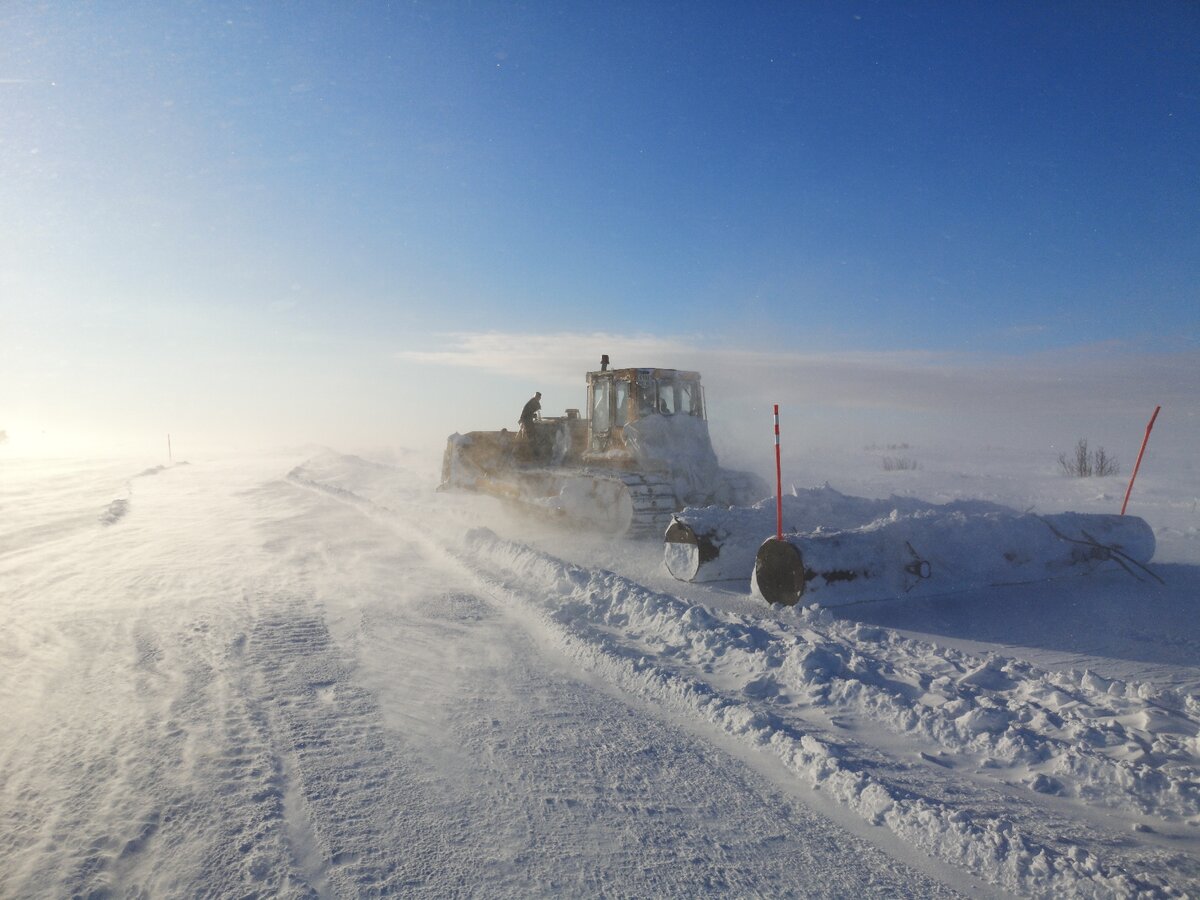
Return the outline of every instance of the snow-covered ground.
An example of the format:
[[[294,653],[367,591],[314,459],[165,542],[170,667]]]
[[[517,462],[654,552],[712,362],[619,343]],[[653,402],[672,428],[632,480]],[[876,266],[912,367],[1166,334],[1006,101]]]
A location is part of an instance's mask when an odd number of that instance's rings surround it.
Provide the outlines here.
[[[165,467],[146,462],[0,460],[0,896],[696,895],[907,896],[1189,896],[1200,892],[1200,477],[1191,458],[1149,457],[1129,508],[1155,530],[1157,582],[1117,572],[826,609],[769,607],[751,596],[747,580],[692,585],[669,577],[660,545],[565,532],[558,524],[508,512],[492,499],[434,492],[438,460],[422,456],[313,450],[275,456],[200,459]],[[1119,512],[1126,478],[1065,479],[1045,455],[995,448],[966,452],[900,447],[813,452],[785,464],[786,480],[801,489],[828,483],[847,496],[989,501],[1023,512]],[[882,457],[913,459],[916,469],[883,470]]]

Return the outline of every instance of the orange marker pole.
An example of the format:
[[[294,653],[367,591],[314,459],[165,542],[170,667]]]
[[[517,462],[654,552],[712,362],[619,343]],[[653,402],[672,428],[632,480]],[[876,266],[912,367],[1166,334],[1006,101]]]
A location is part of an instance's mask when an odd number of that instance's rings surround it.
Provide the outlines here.
[[[774,403],[774,433],[777,481],[777,540],[783,541],[782,524],[782,497],[780,451],[779,405]]]
[[[1121,511],[1121,516],[1125,515],[1127,506],[1143,455],[1156,419],[1161,409],[1159,404],[1156,408],[1147,426],[1144,438],[1142,442],[1124,499]]]

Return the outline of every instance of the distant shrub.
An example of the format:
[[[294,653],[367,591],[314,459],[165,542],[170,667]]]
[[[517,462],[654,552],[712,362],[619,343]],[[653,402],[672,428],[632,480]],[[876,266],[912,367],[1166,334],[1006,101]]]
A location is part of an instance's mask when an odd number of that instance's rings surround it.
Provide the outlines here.
[[[902,457],[885,457],[882,458],[882,466],[885,471],[893,471],[914,470],[918,469],[918,464],[915,459]]]
[[[1119,473],[1119,466],[1116,459],[1108,455],[1102,447],[1090,450],[1086,439],[1080,438],[1072,455],[1063,453],[1058,456],[1058,461],[1064,474],[1070,477],[1086,477],[1115,475]]]

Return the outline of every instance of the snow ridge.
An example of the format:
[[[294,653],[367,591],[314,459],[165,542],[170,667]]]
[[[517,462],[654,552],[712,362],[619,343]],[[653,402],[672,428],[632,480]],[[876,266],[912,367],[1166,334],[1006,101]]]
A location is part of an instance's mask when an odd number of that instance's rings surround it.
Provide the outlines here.
[[[474,567],[507,602],[532,610],[562,650],[587,668],[599,671],[629,692],[706,719],[732,737],[773,751],[796,776],[832,795],[870,823],[886,827],[906,842],[1007,889],[1040,896],[1183,896],[1161,879],[1100,862],[1097,854],[1077,846],[1059,851],[1003,818],[985,822],[965,809],[914,794],[866,768],[850,748],[783,719],[765,700],[790,690],[819,705],[847,706],[884,719],[895,731],[935,740],[956,751],[1048,763],[1059,778],[1076,778],[1075,794],[1083,799],[1186,814],[1196,808],[1194,721],[1164,708],[1154,707],[1192,732],[1190,752],[1182,738],[1168,749],[1187,758],[1173,778],[1080,749],[1073,754],[1042,725],[1058,715],[1067,731],[1069,720],[1048,693],[996,701],[1007,679],[1037,686],[1051,677],[1015,661],[977,660],[938,649],[947,670],[961,672],[959,678],[928,679],[915,672],[897,674],[894,664],[871,655],[871,644],[910,654],[921,651],[885,630],[848,626],[856,634],[841,634],[829,616],[804,609],[794,616],[795,633],[782,626],[777,632],[735,616],[720,616],[606,571],[582,569],[525,546],[500,539],[485,528],[469,533],[463,563]],[[902,685],[906,677],[913,691],[923,680],[944,702],[928,709],[900,699],[899,687],[885,689],[888,680]],[[717,676],[710,680],[685,673],[687,667]],[[1074,693],[1082,698],[1092,689],[1080,681]],[[493,581],[497,566],[509,574],[503,581]],[[723,677],[730,683],[723,690],[712,683]],[[1049,777],[1030,787],[1048,789]],[[1107,737],[1094,744],[1109,747]]]

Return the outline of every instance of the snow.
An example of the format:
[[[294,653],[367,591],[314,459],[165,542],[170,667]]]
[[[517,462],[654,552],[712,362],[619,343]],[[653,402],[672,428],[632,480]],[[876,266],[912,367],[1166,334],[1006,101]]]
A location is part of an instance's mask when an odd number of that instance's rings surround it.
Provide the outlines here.
[[[305,897],[404,894],[570,895],[1187,896],[1200,892],[1200,548],[1195,505],[1200,483],[1190,459],[1147,458],[1131,508],[1153,532],[1153,582],[1119,570],[994,587],[959,581],[953,590],[835,608],[769,606],[751,595],[748,580],[680,583],[664,569],[662,545],[563,531],[556,521],[508,511],[493,498],[435,492],[438,460],[417,455],[324,451],[158,465],[151,461],[0,461],[0,873],[0,896],[249,894]],[[919,470],[882,473],[871,452],[842,451],[793,463],[785,469],[820,486],[784,499],[792,531],[910,528],[922,516],[938,524],[944,546],[966,555],[988,543],[971,527],[1010,528],[1019,519],[1117,511],[1122,479],[1062,479],[1029,453],[988,448],[969,455],[918,449]],[[764,503],[755,514],[774,532],[774,505]]]
[[[651,415],[625,425],[624,436],[628,449],[644,468],[669,463],[670,477],[675,485],[676,496],[684,498],[703,498],[711,494],[720,474],[718,459],[712,448],[707,421],[697,416],[679,414],[675,415]]]

